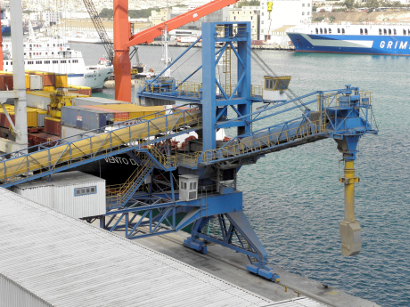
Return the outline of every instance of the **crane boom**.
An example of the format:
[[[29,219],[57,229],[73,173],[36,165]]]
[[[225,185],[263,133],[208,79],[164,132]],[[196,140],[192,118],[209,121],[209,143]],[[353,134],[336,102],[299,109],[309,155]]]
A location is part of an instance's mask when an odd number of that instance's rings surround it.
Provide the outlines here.
[[[168,32],[172,30],[180,27],[186,24],[197,20],[207,15],[225,7],[229,5],[234,4],[240,0],[215,0],[197,8],[183,14],[177,16],[167,21],[133,35],[130,40],[126,45],[128,47],[139,44],[152,42],[154,38],[160,36],[165,29],[165,25]]]
[[[95,8],[94,4],[93,4],[92,0],[83,0],[85,6],[88,12],[96,30],[103,44],[107,54],[109,60],[112,62],[114,57],[114,50],[112,42],[109,38],[106,31],[101,19]]]
[[[240,0],[215,0],[171,19],[167,21],[140,32],[131,37],[130,24],[128,20],[128,0],[114,0],[113,4],[114,20],[114,44],[115,54],[113,63],[115,76],[116,80],[115,85],[115,99],[131,102],[131,65],[129,57],[129,48],[134,45],[152,42],[154,38],[160,36],[165,29],[165,24],[167,31],[175,29],[193,21],[195,21],[228,5],[234,4]]]

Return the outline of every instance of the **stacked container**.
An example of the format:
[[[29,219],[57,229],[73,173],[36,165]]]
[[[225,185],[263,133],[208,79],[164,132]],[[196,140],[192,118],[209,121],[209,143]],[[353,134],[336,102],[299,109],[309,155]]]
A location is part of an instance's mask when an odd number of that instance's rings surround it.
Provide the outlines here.
[[[44,120],[44,131],[47,133],[55,135],[60,137],[61,135],[61,120],[58,118],[46,117]]]
[[[71,127],[83,130],[92,130],[101,128],[114,121],[114,116],[113,112],[106,111],[102,110],[90,109],[82,107],[74,106],[68,107],[62,107],[62,116],[61,121],[62,125]]]

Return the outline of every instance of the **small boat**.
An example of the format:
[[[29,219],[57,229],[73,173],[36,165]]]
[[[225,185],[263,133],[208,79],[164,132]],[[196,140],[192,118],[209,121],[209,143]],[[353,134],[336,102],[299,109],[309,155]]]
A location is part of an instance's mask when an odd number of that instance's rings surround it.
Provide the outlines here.
[[[376,24],[350,25],[348,24],[344,25],[320,23],[322,24],[298,26],[291,28],[286,32],[295,47],[295,52],[332,53],[370,54],[381,55],[395,55],[410,56],[410,25]]]

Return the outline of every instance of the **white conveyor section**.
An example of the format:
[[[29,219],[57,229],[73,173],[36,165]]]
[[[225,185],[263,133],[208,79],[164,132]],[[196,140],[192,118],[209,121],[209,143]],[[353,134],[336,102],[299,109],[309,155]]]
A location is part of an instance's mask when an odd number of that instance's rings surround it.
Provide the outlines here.
[[[111,233],[94,227],[86,223],[35,203],[1,187],[0,190],[0,306],[99,306],[210,306],[319,306],[319,304],[307,298],[300,298],[283,302],[285,305],[273,302],[188,265]],[[302,304],[310,301],[316,304]]]

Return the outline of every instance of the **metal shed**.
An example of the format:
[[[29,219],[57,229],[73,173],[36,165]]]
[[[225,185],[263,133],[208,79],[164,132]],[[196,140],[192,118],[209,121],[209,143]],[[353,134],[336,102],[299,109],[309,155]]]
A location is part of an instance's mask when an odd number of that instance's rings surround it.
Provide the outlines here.
[[[39,179],[29,182],[17,185],[13,189],[17,194],[43,205],[76,218],[80,218],[100,215],[105,214],[106,210],[105,187],[105,180],[95,176],[77,171],[68,172],[53,174],[50,181],[46,178]]]

